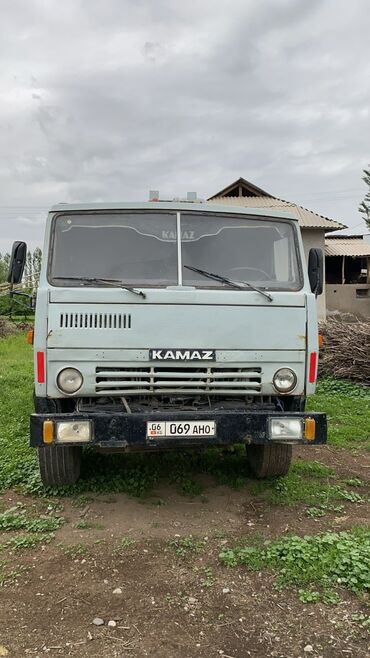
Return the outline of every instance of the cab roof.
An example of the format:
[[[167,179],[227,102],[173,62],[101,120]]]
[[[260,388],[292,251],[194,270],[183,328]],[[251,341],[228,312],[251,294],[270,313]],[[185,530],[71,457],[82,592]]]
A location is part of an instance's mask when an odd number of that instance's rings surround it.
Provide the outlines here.
[[[192,203],[177,201],[163,201],[158,202],[141,202],[129,203],[117,202],[113,203],[109,202],[99,203],[71,203],[73,204],[62,203],[52,206],[50,212],[55,213],[84,212],[128,210],[141,210],[146,211],[155,210],[188,211],[204,213],[205,212],[214,214],[219,213],[223,214],[228,213],[247,216],[256,216],[287,219],[297,221],[297,217],[288,210],[286,212],[278,211],[273,208],[236,207],[231,205],[223,204],[217,204],[205,202],[196,202]]]

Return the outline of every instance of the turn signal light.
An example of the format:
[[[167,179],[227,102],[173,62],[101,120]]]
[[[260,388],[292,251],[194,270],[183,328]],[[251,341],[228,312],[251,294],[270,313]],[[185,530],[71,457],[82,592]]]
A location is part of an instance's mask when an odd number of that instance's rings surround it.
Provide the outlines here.
[[[314,418],[305,418],[305,423],[304,436],[306,440],[311,441],[315,440],[316,432],[316,422]]]
[[[54,422],[50,420],[47,420],[43,422],[43,442],[47,444],[51,444],[53,442],[54,436]]]

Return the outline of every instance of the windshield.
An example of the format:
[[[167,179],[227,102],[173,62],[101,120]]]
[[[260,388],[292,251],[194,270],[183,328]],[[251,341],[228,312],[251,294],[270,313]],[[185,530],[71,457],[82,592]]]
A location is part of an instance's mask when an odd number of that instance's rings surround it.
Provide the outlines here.
[[[301,287],[293,225],[288,221],[266,218],[243,217],[227,214],[164,212],[122,212],[58,215],[54,221],[53,243],[50,266],[50,276],[54,285],[79,285],[79,279],[116,279],[126,285],[149,287],[163,287],[173,285],[185,285],[204,288],[224,288],[226,284],[203,276],[190,268],[196,268],[212,272],[235,281],[248,282],[265,289],[295,290]],[[177,229],[180,225],[181,245],[177,245]]]
[[[183,283],[188,285],[205,286],[204,277],[184,267],[185,265],[211,271],[235,281],[249,281],[262,287],[292,289],[299,287],[299,277],[295,247],[293,229],[290,223],[276,220],[214,216],[208,215],[182,214],[182,247]],[[218,287],[217,281],[207,281],[207,287]]]
[[[176,233],[176,215],[163,213],[130,213],[65,215],[57,217],[55,222],[53,255],[51,269],[51,277],[56,280],[61,277],[68,279],[62,285],[69,285],[68,278],[84,278],[117,279],[128,285],[162,286],[177,285],[178,279]],[[55,281],[59,286],[61,281]]]

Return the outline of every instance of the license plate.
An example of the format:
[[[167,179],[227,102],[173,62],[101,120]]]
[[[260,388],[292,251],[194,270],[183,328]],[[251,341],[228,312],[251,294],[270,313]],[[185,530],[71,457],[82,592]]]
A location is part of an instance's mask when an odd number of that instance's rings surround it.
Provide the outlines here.
[[[147,437],[151,438],[162,437],[212,437],[216,436],[216,425],[215,421],[175,421],[157,422],[151,421],[147,423]]]

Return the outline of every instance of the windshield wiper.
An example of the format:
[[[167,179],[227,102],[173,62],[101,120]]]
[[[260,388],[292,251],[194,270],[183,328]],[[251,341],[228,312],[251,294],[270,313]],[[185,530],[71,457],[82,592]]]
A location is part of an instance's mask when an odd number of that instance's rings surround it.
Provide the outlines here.
[[[270,302],[273,301],[273,297],[268,293],[261,289],[252,285],[251,283],[244,281],[234,281],[228,278],[218,274],[213,273],[188,265],[184,265],[184,268],[191,270],[202,275],[206,277],[229,285],[235,288],[242,289],[249,288],[259,293],[269,300]]]
[[[111,287],[118,287],[140,296],[146,299],[146,294],[142,291],[132,287],[125,286],[122,281],[117,279],[101,278],[79,277],[53,277],[57,280],[70,281],[68,280],[81,282],[81,284],[88,283],[106,284]]]

